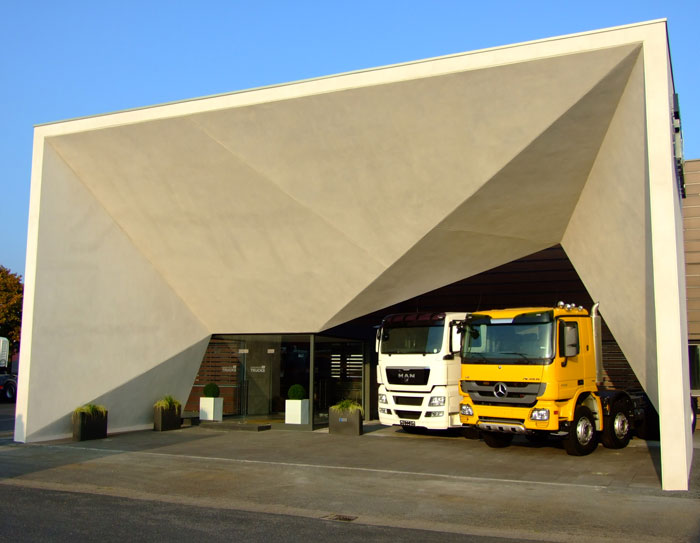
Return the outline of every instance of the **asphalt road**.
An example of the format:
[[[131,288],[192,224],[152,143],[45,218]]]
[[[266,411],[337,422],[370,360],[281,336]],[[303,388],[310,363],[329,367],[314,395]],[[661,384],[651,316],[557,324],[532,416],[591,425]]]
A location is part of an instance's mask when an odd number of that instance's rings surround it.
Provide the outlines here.
[[[512,543],[514,539],[395,528],[357,524],[350,520],[326,520],[225,509],[197,507],[143,500],[137,500],[100,495],[53,491],[0,485],[0,500],[10,508],[0,525],[0,541],[14,542],[33,541],[72,542],[79,541],[119,542],[128,541],[211,542],[250,541],[283,541],[296,542],[323,541],[340,541],[354,543],[402,541],[420,543],[439,540],[465,542],[498,543]]]

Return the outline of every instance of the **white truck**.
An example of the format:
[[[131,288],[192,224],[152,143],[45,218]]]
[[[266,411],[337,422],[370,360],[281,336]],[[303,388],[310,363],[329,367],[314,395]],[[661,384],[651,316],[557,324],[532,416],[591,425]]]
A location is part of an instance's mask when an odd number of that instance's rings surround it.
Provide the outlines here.
[[[413,313],[392,314],[384,318],[377,332],[376,347],[378,354],[377,380],[379,385],[378,396],[379,419],[381,424],[402,426],[408,432],[418,428],[433,429],[448,429],[462,426],[459,415],[460,398],[459,385],[461,368],[460,349],[460,330],[458,323],[465,320],[466,313],[446,312],[419,312]]]

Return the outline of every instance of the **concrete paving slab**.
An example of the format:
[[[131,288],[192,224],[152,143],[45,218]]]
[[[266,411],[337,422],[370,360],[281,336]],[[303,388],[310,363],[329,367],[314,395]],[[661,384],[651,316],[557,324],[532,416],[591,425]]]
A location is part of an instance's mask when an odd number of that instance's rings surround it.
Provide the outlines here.
[[[452,433],[408,434],[397,428],[376,427],[360,437],[329,435],[327,431],[303,432],[275,430],[264,432],[228,432],[195,426],[168,432],[145,431],[110,436],[106,439],[79,443],[66,440],[24,446],[0,439],[1,484],[115,496],[219,508],[278,513],[317,518],[335,514],[358,517],[352,522],[477,535],[556,541],[625,540],[652,541],[697,541],[700,536],[700,469],[694,464],[690,492],[670,493],[660,490],[658,448],[636,440],[623,451],[600,448],[592,455],[580,458],[568,457],[557,443],[535,445],[517,440],[507,449],[490,449],[480,440],[469,440]]]

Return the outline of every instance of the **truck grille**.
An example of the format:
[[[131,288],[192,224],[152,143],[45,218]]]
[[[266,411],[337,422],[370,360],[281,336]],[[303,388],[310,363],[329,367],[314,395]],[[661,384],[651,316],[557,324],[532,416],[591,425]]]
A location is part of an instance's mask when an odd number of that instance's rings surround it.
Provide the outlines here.
[[[539,396],[543,395],[546,389],[546,383],[504,382],[461,381],[460,385],[462,391],[468,394],[475,405],[515,405],[523,407],[529,407],[534,406]]]
[[[401,396],[393,396],[394,403],[398,405],[421,406],[423,401],[423,397]]]
[[[425,385],[427,384],[430,372],[430,368],[409,368],[405,369],[393,368],[387,368],[386,371],[387,379],[390,384],[421,385]]]
[[[395,410],[396,415],[401,419],[416,420],[420,418],[421,412],[419,411],[413,411]]]

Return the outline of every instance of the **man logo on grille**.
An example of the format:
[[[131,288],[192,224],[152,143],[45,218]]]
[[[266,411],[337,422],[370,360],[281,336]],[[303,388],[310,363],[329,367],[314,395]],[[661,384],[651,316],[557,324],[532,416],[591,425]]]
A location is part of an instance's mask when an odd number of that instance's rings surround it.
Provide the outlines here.
[[[493,391],[494,389],[494,395],[499,398],[504,398],[508,395],[508,390],[506,384],[502,382],[500,382],[495,385],[494,386]]]
[[[403,380],[404,384],[409,384],[416,379],[416,374],[415,372],[411,372],[408,370],[398,370],[397,375],[398,379]]]

